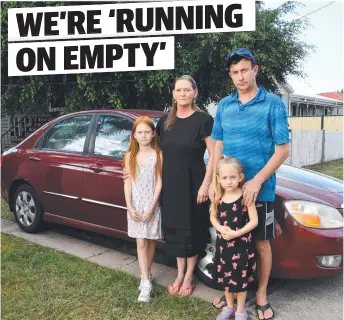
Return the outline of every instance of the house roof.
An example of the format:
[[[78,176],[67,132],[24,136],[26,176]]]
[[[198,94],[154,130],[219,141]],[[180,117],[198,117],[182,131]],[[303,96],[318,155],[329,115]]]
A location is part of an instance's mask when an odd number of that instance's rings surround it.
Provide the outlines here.
[[[310,98],[310,101],[314,100],[314,99],[326,101],[337,103],[335,102],[343,102],[342,100],[338,101],[339,100],[335,99],[329,97],[321,96],[317,94],[310,94],[302,92],[298,92],[290,94],[291,97],[301,97]]]
[[[321,93],[316,94],[322,96],[329,98],[341,101],[343,101],[344,99],[343,93],[335,92],[325,92]]]
[[[289,101],[291,102],[304,103],[310,103],[308,104],[316,103],[317,105],[332,106],[332,107],[339,106],[343,106],[343,100],[339,101],[339,100],[326,97],[318,95],[314,95],[298,92],[299,93],[295,93],[289,94]]]

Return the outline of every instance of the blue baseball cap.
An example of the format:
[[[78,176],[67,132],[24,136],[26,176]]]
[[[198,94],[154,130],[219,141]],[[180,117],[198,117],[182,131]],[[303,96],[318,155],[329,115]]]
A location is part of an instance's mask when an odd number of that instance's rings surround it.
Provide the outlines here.
[[[228,53],[228,54],[225,59],[227,64],[227,70],[229,67],[231,62],[236,58],[240,57],[245,58],[252,61],[255,66],[256,62],[256,61],[253,55],[248,49],[244,48],[240,48]]]

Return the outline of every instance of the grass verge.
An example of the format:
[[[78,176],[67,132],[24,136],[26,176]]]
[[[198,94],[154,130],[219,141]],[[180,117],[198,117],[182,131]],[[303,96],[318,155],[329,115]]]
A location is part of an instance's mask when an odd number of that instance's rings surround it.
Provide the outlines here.
[[[13,236],[3,234],[1,243],[2,255],[1,275],[2,285],[1,297],[2,319],[54,320],[65,319],[77,320],[98,319],[104,320],[111,319],[131,320],[136,319],[158,320],[169,319],[215,319],[217,312],[211,308],[210,304],[194,297],[183,298],[169,296],[163,288],[155,286],[154,296],[150,304],[137,303],[137,294],[138,279],[119,271],[102,267],[76,257],[34,244]]]
[[[329,161],[322,164],[311,165],[309,166],[305,166],[305,168],[311,170],[322,173],[327,175],[332,176],[338,179],[343,180],[343,159],[336,159],[338,160]]]
[[[13,213],[11,212],[10,211],[8,205],[5,200],[1,199],[1,217],[4,218],[12,220],[12,219],[15,220],[14,217]]]

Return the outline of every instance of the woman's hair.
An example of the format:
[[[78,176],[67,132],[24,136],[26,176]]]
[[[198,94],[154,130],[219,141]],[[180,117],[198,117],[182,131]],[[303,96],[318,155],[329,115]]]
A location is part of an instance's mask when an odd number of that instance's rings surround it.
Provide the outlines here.
[[[169,129],[172,126],[176,119],[177,105],[177,104],[174,98],[172,96],[172,104],[164,125],[165,130]],[[172,90],[175,90],[175,86],[177,81],[180,80],[186,80],[190,82],[192,86],[193,90],[197,89],[197,85],[193,77],[189,75],[184,75],[175,79],[172,86]],[[192,109],[198,111],[200,110],[198,106],[196,104],[194,100],[192,103]]]
[[[137,155],[139,151],[139,145],[137,141],[134,136],[136,129],[139,124],[143,123],[149,126],[154,132],[155,128],[154,122],[150,118],[145,116],[138,117],[135,122],[132,129],[132,133],[130,137],[130,144],[122,162],[123,169],[126,165],[126,159],[129,154],[129,168],[131,177],[135,180],[136,176],[137,159]],[[156,133],[152,140],[151,145],[154,150],[155,150],[157,157],[156,173],[156,177],[161,176],[162,167],[160,153],[161,155],[161,150],[159,146],[159,139]]]
[[[217,207],[219,202],[223,195],[224,191],[224,190],[218,180],[219,172],[221,166],[224,165],[230,164],[236,167],[238,171],[239,174],[243,173],[243,166],[241,162],[236,158],[229,156],[222,156],[218,162],[217,165],[216,169],[215,186],[215,196],[213,201],[211,205],[211,210],[212,208],[213,212],[217,212]]]

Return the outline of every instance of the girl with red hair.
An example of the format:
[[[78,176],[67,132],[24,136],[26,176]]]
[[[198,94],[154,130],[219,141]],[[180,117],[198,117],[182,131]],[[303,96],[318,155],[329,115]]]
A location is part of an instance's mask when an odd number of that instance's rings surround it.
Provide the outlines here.
[[[138,299],[141,302],[149,302],[151,297],[152,287],[152,276],[150,271],[153,261],[155,253],[155,240],[162,239],[161,222],[161,211],[159,203],[159,198],[162,186],[161,174],[162,162],[162,154],[159,145],[153,121],[147,117],[139,117],[134,123],[129,147],[123,160],[123,166],[126,171],[131,173],[129,178],[125,180],[124,187],[125,198],[128,211],[128,237],[136,238],[138,259],[141,273],[141,280],[139,288],[140,293]]]

